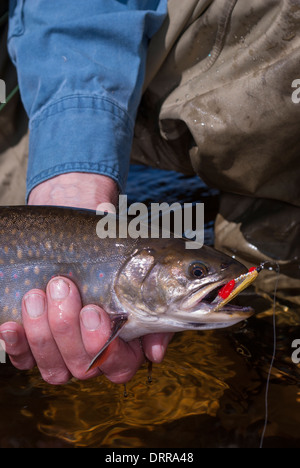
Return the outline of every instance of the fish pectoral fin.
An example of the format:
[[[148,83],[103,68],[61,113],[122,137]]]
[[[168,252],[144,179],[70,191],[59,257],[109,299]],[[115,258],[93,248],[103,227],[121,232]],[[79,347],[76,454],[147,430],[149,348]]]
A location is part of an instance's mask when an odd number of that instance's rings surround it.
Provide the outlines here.
[[[112,325],[111,332],[110,336],[107,341],[97,354],[93,359],[90,364],[86,372],[90,370],[100,366],[107,358],[109,354],[109,349],[111,344],[114,340],[120,333],[122,328],[127,321],[128,317],[125,315],[115,315],[111,320]]]

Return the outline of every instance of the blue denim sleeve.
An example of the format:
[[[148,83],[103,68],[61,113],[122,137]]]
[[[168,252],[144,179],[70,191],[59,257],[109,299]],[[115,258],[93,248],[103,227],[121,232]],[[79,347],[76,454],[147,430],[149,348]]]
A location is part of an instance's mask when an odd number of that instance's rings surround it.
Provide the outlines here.
[[[120,190],[124,191],[127,177],[135,118],[140,99],[143,81],[148,42],[161,25],[167,12],[167,0],[54,0],[38,0],[32,1],[10,0],[10,20],[8,40],[8,49],[17,69],[21,96],[30,120],[30,136],[27,181],[27,196],[36,185],[54,176],[69,172],[87,172],[107,175],[118,183]]]

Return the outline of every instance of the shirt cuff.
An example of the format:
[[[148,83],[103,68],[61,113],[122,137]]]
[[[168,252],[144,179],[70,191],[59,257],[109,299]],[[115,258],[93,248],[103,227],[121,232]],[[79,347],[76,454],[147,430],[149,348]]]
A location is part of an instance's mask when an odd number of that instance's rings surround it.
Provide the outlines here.
[[[30,125],[29,159],[27,175],[27,186],[26,201],[33,187],[48,179],[64,173],[75,172],[95,173],[111,177],[118,185],[120,192],[124,192],[129,168],[131,147],[133,135],[134,123],[127,113],[116,103],[104,97],[78,95],[74,96],[67,96],[49,106],[35,118],[31,120]]]

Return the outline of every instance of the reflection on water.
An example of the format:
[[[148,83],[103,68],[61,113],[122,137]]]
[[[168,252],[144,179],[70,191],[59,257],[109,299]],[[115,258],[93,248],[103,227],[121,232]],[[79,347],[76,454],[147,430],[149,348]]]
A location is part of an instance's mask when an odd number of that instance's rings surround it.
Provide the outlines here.
[[[0,431],[0,447],[157,447],[161,448],[224,447],[258,447],[265,419],[265,389],[273,348],[272,301],[265,298],[259,298],[250,292],[242,300],[254,303],[258,314],[244,323],[228,329],[178,333],[169,346],[166,358],[162,364],[154,367],[152,384],[148,383],[146,366],[142,368],[127,386],[128,397],[124,397],[123,386],[114,385],[102,377],[86,382],[72,381],[67,385],[59,387],[50,386],[41,380],[37,371],[19,372],[8,364],[0,366],[0,396],[1,408]],[[300,365],[294,364],[291,359],[293,339],[300,339],[300,310],[283,305],[276,305],[277,352],[270,378],[268,424],[264,443],[265,447],[300,447]],[[210,209],[207,214],[206,227],[209,232],[217,199],[217,192],[211,193],[195,179],[186,180],[181,176],[163,173],[161,193],[150,170],[147,178],[143,172],[142,184],[144,192],[147,179],[151,182],[147,195],[151,201],[155,199],[155,191],[166,201],[186,201],[190,197],[209,205]],[[136,201],[145,201],[134,193],[139,189],[137,182],[132,185],[131,198]],[[174,193],[174,179],[178,179],[176,199]],[[181,188],[186,185],[191,192],[186,192]],[[198,198],[192,196],[193,189]]]
[[[171,424],[184,417],[188,418],[192,416],[204,414],[215,416],[219,408],[219,400],[228,386],[226,380],[235,374],[232,363],[218,351],[220,345],[211,333],[203,343],[196,334],[191,333],[188,339],[194,341],[191,347],[187,345],[183,335],[177,336],[169,351],[168,356],[163,366],[158,366],[155,370],[152,384],[147,383],[147,372],[146,368],[140,370],[138,374],[128,385],[128,396],[124,397],[123,386],[117,386],[107,382],[102,376],[96,381],[83,384],[78,382],[71,383],[66,387],[55,389],[46,388],[36,377],[32,376],[31,380],[51,401],[45,414],[48,421],[38,425],[42,433],[52,436],[59,436],[68,442],[74,443],[78,446],[104,446],[109,447],[144,446],[150,434],[158,428]],[[188,356],[175,366],[179,353]],[[144,437],[140,436],[142,430]]]

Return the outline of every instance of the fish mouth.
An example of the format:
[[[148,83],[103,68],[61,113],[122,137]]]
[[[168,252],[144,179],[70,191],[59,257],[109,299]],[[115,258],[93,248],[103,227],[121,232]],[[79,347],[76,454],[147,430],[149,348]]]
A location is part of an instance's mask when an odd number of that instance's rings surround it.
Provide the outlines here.
[[[190,322],[199,327],[202,321],[210,321],[215,322],[223,319],[229,322],[235,322],[246,319],[254,314],[254,309],[250,307],[244,307],[229,303],[245,289],[253,283],[257,277],[260,270],[259,268],[251,268],[248,272],[230,280],[221,280],[207,285],[191,295],[183,301],[181,309],[189,310],[190,317],[196,317],[196,322]]]

